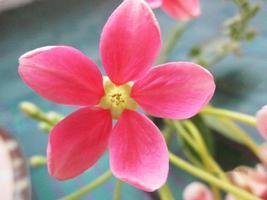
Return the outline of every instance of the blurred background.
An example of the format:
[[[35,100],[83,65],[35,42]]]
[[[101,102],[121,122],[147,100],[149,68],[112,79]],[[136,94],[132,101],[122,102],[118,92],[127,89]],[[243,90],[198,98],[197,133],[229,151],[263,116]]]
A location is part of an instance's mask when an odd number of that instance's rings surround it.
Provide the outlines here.
[[[47,135],[40,132],[36,122],[28,118],[18,110],[18,103],[25,100],[37,103],[44,111],[53,110],[66,114],[76,108],[57,105],[42,99],[25,85],[23,83],[17,73],[18,61],[19,56],[27,51],[41,46],[62,44],[74,46],[82,51],[101,66],[98,50],[99,38],[104,23],[115,8],[120,4],[121,0],[107,0],[103,1],[95,0],[0,0],[0,127],[7,129],[18,141],[27,157],[37,154],[45,155],[47,140]],[[244,44],[243,49],[244,55],[240,58],[229,56],[211,68],[212,72],[216,76],[217,90],[212,104],[222,107],[253,114],[262,106],[267,103],[267,22],[266,18],[267,8],[266,2],[260,1],[263,7],[257,16],[253,19],[252,24],[257,30],[259,35],[253,42]],[[212,38],[221,34],[223,21],[235,14],[236,8],[230,0],[202,0],[202,16],[189,24],[187,29],[175,48],[170,60],[189,60],[188,51],[193,45],[207,42]],[[57,181],[48,175],[46,167],[30,169],[32,189],[32,199],[41,200],[57,199],[74,191],[92,180],[109,168],[108,163],[108,155],[106,154],[95,167],[73,180],[62,182]],[[169,179],[174,195],[180,199],[184,186],[192,180],[190,176],[177,170],[171,171],[172,175]],[[94,190],[83,198],[88,200],[99,199],[111,199],[116,179],[112,179],[102,186]],[[148,194],[123,184],[122,200],[145,199],[143,200],[158,199],[155,193]],[[156,14],[161,26],[164,39],[168,33],[177,22],[172,19],[160,10],[156,10]],[[261,140],[254,131],[249,131],[259,142]]]

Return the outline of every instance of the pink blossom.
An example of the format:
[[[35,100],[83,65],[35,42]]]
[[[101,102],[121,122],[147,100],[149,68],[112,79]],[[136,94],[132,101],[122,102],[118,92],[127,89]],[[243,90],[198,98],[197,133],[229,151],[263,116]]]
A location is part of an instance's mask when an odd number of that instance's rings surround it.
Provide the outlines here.
[[[199,0],[146,0],[150,5],[153,8],[163,7],[162,8],[167,14],[176,19],[181,20],[187,20],[198,17],[201,13],[200,3]]]
[[[198,182],[194,182],[190,184],[185,188],[183,195],[183,199],[186,200],[213,200],[213,197],[211,192],[209,188],[203,184]]]
[[[267,140],[267,106],[264,106],[257,112],[256,117],[256,126],[259,132],[264,139]],[[262,162],[266,167],[267,165],[267,143],[264,143],[264,144],[260,146],[259,151],[259,156]]]
[[[229,173],[229,177],[232,183],[237,186],[244,189],[260,198],[264,200],[267,200],[267,173],[266,168],[262,165],[258,164],[255,169],[247,167],[240,167]]]
[[[265,106],[264,106],[257,112],[256,117],[256,125],[258,130],[264,139],[267,140],[267,105]]]
[[[266,142],[264,143],[261,145],[260,144],[258,156],[260,159],[263,165],[267,166],[267,144]]]
[[[80,51],[68,46],[54,46],[44,47],[28,52],[20,57],[19,72],[22,78],[32,89],[45,98],[56,103],[79,106],[83,106],[65,118],[54,127],[49,135],[49,142],[47,151],[49,173],[54,177],[60,180],[70,179],[80,174],[95,164],[108,147],[110,154],[110,166],[114,176],[138,188],[148,191],[154,191],[163,185],[167,179],[169,164],[167,147],[160,131],[145,115],[135,111],[138,106],[151,115],[158,117],[178,119],[190,118],[198,112],[201,108],[207,104],[213,95],[215,88],[213,77],[207,70],[195,64],[187,62],[172,62],[155,67],[151,67],[161,48],[161,36],[159,27],[155,17],[148,4],[141,0],[125,0],[111,15],[103,29],[100,41],[100,53],[103,65],[108,77],[103,78],[96,65]],[[116,125],[112,128],[112,118],[118,120]]]

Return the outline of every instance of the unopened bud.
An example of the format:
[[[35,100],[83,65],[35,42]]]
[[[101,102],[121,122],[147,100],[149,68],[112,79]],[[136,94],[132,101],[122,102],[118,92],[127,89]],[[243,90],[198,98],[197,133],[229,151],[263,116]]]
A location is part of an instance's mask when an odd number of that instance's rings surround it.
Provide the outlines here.
[[[63,116],[60,114],[54,111],[50,111],[46,113],[47,118],[56,124],[57,123],[63,119]]]
[[[32,117],[36,115],[40,110],[36,105],[30,102],[28,102],[24,101],[26,102],[21,102],[19,105],[19,107],[23,113],[24,112],[27,115]]]
[[[185,188],[183,195],[184,200],[213,200],[212,194],[208,187],[201,183],[197,182],[194,182],[190,184]]]
[[[47,164],[47,160],[46,157],[39,155],[34,155],[36,156],[32,156],[30,159],[30,165],[33,167],[38,167],[43,166]]]
[[[47,133],[49,133],[52,128],[52,126],[46,122],[40,122],[38,125],[41,130]]]

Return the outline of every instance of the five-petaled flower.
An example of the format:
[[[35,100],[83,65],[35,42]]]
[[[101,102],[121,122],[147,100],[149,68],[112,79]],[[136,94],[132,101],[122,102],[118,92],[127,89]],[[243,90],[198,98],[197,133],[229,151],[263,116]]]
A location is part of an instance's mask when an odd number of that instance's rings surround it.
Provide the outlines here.
[[[181,20],[187,20],[198,17],[201,13],[200,3],[199,0],[146,0],[150,5],[153,8],[163,7],[162,8],[167,14],[176,19]]]
[[[80,174],[95,164],[108,147],[110,154],[110,167],[115,177],[146,191],[154,191],[163,185],[167,178],[169,164],[167,147],[160,131],[145,115],[135,111],[138,105],[146,112],[157,117],[179,119],[189,118],[197,113],[201,108],[207,104],[213,95],[215,88],[213,77],[207,70],[195,64],[187,62],[174,62],[165,64],[152,68],[151,66],[159,52],[161,45],[160,29],[151,9],[144,0],[125,0],[113,13],[104,27],[100,42],[100,53],[107,76],[103,78],[96,65],[87,57],[79,51],[71,47],[63,46],[52,46],[44,47],[28,52],[20,57],[19,73],[24,81],[34,90],[43,97],[56,103],[80,106],[82,107],[62,120],[54,127],[49,135],[49,142],[47,152],[49,173],[54,177],[60,180],[70,179]],[[116,124],[112,129],[112,118],[118,120]]]

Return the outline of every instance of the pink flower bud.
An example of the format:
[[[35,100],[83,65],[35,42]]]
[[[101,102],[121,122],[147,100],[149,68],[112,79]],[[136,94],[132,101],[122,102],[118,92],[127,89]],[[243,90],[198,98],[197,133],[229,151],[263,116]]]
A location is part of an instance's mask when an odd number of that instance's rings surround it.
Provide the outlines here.
[[[232,183],[237,186],[263,199],[263,200],[267,200],[267,173],[266,168],[262,165],[258,164],[255,169],[247,167],[240,167],[229,173],[229,177]]]
[[[264,139],[267,140],[267,105],[266,105],[260,109],[257,113],[256,116],[257,128]]]
[[[260,159],[263,165],[267,167],[267,143],[262,144],[259,148],[259,152],[258,156]]]
[[[183,195],[184,200],[213,200],[212,194],[208,187],[201,183],[197,182],[194,182],[190,184],[185,188]]]

